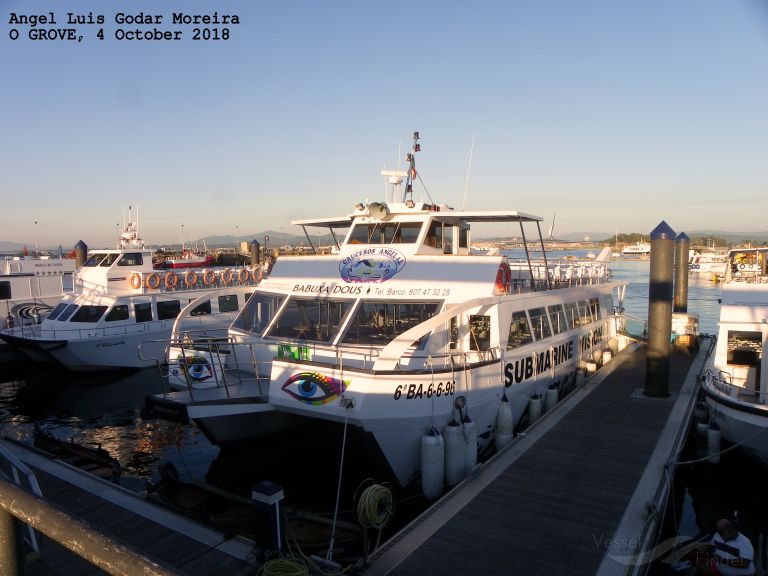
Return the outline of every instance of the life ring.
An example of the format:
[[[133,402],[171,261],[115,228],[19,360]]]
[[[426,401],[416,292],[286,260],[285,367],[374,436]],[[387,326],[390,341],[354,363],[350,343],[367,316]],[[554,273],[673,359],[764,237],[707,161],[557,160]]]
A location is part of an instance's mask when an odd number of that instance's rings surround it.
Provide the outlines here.
[[[170,290],[175,289],[177,285],[179,280],[177,275],[173,272],[168,272],[165,276],[164,281],[165,287]]]
[[[139,273],[133,272],[131,275],[130,280],[130,284],[133,289],[138,289],[141,287],[142,283],[141,276]]]
[[[502,262],[498,270],[495,283],[495,287],[500,291],[504,293],[509,293],[511,286],[511,270],[508,263]]]
[[[746,268],[746,264],[742,264],[744,263],[738,265],[739,269],[745,270],[744,269]]]
[[[203,273],[202,279],[204,284],[206,285],[210,285],[214,283],[215,279],[215,275],[213,271],[211,270],[205,270]]]
[[[188,287],[191,287],[197,284],[198,279],[197,272],[193,270],[190,270],[185,273],[184,278],[185,285]]]
[[[228,285],[232,282],[233,278],[233,273],[231,269],[226,269],[222,272],[221,276],[221,280],[223,285]]]
[[[249,277],[249,272],[247,268],[241,268],[238,272],[238,280],[241,284],[245,284],[248,281]]]
[[[157,289],[160,285],[160,276],[156,273],[151,273],[146,279],[146,287],[150,289]]]
[[[263,272],[261,268],[255,268],[252,272],[252,277],[254,281],[254,282],[258,283],[262,280],[263,276]]]

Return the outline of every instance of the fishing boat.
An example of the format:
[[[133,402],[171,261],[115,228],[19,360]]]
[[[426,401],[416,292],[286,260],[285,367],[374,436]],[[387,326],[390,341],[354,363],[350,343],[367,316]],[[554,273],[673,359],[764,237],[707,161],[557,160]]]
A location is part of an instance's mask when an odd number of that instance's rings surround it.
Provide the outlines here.
[[[538,216],[512,210],[460,211],[443,204],[414,200],[415,157],[420,148],[416,132],[406,171],[382,171],[394,189],[385,202],[361,202],[346,216],[294,221],[312,239],[306,228],[327,228],[338,245],[334,254],[280,258],[229,329],[229,339],[208,350],[188,349],[204,367],[205,383],[189,377],[185,388],[148,398],[148,405],[170,419],[193,420],[213,443],[225,444],[279,431],[281,426],[313,426],[302,438],[315,438],[314,449],[327,453],[334,447],[329,439],[342,437],[359,448],[351,459],[368,461],[400,487],[433,484],[434,466],[422,466],[422,445],[445,449],[446,475],[472,467],[477,457],[510,440],[531,399],[567,393],[573,386],[579,369],[618,343],[614,295],[621,301],[627,283],[613,281],[603,266],[585,267],[577,274],[557,274],[547,259]],[[487,223],[508,225],[523,238],[525,249],[521,258],[473,251],[472,228]],[[538,259],[532,259],[529,243],[539,245]],[[291,461],[303,458],[294,445]]]
[[[0,337],[34,361],[54,361],[72,370],[85,371],[125,368],[141,368],[155,365],[165,357],[165,351],[175,320],[182,310],[189,308],[184,329],[189,334],[216,336],[226,335],[227,327],[244,305],[247,298],[261,278],[262,270],[248,267],[191,269],[182,274],[172,271],[157,271],[152,266],[153,250],[147,247],[139,236],[137,223],[129,220],[120,237],[117,248],[92,250],[82,267],[75,273],[73,291],[66,294],[40,324],[15,326],[0,332]]]
[[[634,244],[625,246],[621,252],[623,256],[646,256],[650,255],[651,251],[651,244],[643,241],[639,241]]]
[[[167,258],[162,262],[161,267],[167,269],[174,269],[197,268],[208,267],[214,265],[214,256],[208,253],[202,253],[192,250],[184,249],[178,257],[173,257]]]
[[[719,331],[714,354],[710,357],[703,388],[711,420],[720,428],[722,438],[763,462],[768,463],[768,368],[764,351],[768,335],[768,247],[731,249],[727,255],[727,265],[722,286]]]
[[[4,327],[11,327],[17,324],[26,324],[37,323],[63,296],[67,287],[71,287],[75,263],[74,259],[45,256],[8,256],[0,260],[0,300],[5,304],[0,310]]]

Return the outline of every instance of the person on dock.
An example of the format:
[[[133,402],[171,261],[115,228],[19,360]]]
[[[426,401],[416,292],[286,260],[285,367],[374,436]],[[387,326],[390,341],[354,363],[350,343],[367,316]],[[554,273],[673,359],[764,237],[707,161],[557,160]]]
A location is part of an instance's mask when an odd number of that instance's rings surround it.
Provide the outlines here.
[[[755,574],[754,555],[753,545],[747,537],[738,531],[737,527],[731,520],[722,519],[717,522],[716,531],[708,545],[698,551],[696,557],[697,575],[730,576],[751,575]]]

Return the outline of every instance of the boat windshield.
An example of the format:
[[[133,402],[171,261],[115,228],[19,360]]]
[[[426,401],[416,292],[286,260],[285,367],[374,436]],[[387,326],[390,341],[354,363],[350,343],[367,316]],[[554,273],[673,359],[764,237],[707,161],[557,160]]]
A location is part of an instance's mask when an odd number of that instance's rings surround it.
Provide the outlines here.
[[[346,344],[357,344],[384,345],[397,336],[435,315],[440,308],[441,302],[420,302],[362,301],[344,336],[342,342]],[[421,343],[420,338],[417,345]]]
[[[83,265],[83,267],[96,267],[109,255],[104,253],[98,253],[96,254],[92,254],[86,261]]]
[[[286,298],[284,295],[279,295],[261,292],[255,292],[249,299],[242,311],[237,317],[233,323],[232,328],[259,335],[267,327]]]
[[[355,244],[370,244],[415,243],[417,239],[422,226],[422,222],[402,222],[384,223],[378,222],[371,224],[358,224],[353,227],[349,237],[348,243]]]
[[[354,300],[335,300],[324,298],[291,298],[277,317],[266,335],[270,337],[299,339],[326,342],[330,342],[334,337],[354,303]]]

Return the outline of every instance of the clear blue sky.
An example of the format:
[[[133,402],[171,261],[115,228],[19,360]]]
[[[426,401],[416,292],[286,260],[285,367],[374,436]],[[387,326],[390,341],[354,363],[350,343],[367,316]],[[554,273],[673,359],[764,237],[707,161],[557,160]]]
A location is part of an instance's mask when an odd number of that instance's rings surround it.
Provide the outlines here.
[[[584,231],[650,232],[663,219],[677,232],[704,229],[765,231],[768,202],[768,3],[764,0],[591,0],[427,1],[211,0],[0,0],[0,92],[1,240],[70,246],[82,238],[89,246],[111,245],[127,205],[139,206],[142,236],[154,245],[179,241],[182,224],[186,238],[220,234],[248,235],[268,229],[296,232],[290,219],[345,215],[358,201],[384,199],[381,167],[394,165],[399,144],[407,148],[412,130],[420,130],[423,150],[417,158],[419,171],[433,199],[461,208],[473,135],[475,140],[466,209],[509,208],[543,216],[545,233],[556,211],[556,233]],[[9,24],[10,14],[42,14],[53,11],[58,25],[39,28],[66,28],[66,12],[104,14],[105,25],[76,26],[83,42],[28,40],[29,26]],[[172,12],[237,14],[227,41],[192,41],[193,25],[174,26]],[[154,26],[118,25],[113,21],[118,13],[164,15],[160,30],[183,30],[182,41],[115,40],[116,28],[151,30]],[[19,40],[10,40],[11,29],[19,30]],[[417,185],[414,197],[426,197]]]

